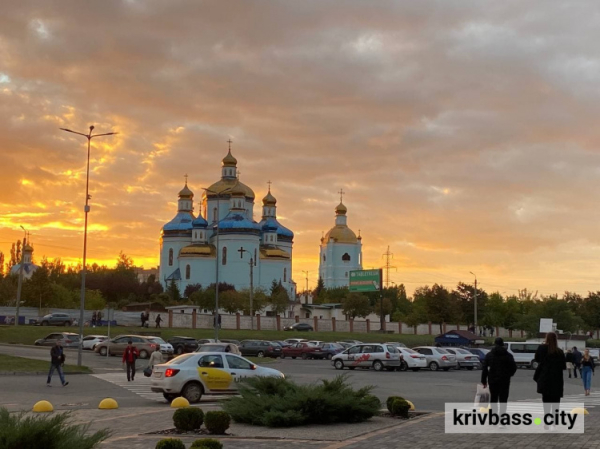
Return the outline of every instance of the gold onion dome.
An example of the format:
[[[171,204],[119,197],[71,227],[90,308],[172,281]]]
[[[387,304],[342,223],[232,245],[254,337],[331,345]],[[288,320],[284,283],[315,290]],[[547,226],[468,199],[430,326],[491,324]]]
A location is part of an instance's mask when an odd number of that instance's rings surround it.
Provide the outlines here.
[[[27,242],[23,248],[23,251],[26,252],[26,251],[33,252],[33,248],[34,247],[30,246]]]
[[[231,154],[231,150],[229,150],[228,154],[224,157],[222,161],[222,165],[225,166],[235,167],[237,164],[237,159]]]
[[[246,194],[246,186],[245,186],[238,182],[233,186],[229,192],[231,196],[245,196]]]
[[[345,205],[341,202],[340,203],[335,209],[336,214],[339,215],[344,215],[347,213],[347,209]]]
[[[327,232],[322,240],[325,243],[329,242],[330,239],[333,239],[335,243],[349,243],[353,244],[357,243],[357,237],[355,233],[351,229],[346,226],[342,225],[336,225],[331,229]]]
[[[269,190],[267,194],[263,199],[263,205],[266,206],[275,206],[277,201],[275,197],[271,194],[270,189]]]
[[[182,198],[189,198],[193,197],[193,193],[188,187],[187,182],[186,182],[184,187],[179,193],[179,197]]]

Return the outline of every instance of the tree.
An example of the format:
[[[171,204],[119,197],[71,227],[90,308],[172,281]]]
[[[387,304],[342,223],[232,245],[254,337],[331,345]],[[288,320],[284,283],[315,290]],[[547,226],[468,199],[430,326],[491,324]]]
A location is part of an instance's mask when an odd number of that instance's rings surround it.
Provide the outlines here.
[[[181,299],[181,295],[178,287],[173,279],[172,279],[168,287],[166,292],[169,297],[170,301],[175,302],[179,302]]]
[[[443,323],[449,323],[456,319],[459,314],[459,306],[456,297],[452,294],[444,287],[435,283],[434,286],[430,288],[426,286],[415,291],[415,298],[420,297],[419,299],[423,302],[423,310],[428,320],[439,325],[441,334],[443,331]]]
[[[589,292],[586,298],[582,307],[583,311],[582,316],[584,320],[588,327],[595,330],[600,329],[600,291],[596,292]]]
[[[185,289],[184,292],[184,297],[186,298],[190,298],[190,297],[193,293],[202,289],[202,288],[201,284],[197,283],[193,284],[188,284]]]
[[[494,327],[503,325],[505,321],[506,317],[506,307],[501,294],[497,292],[491,294],[488,298],[485,310],[485,312],[482,317],[481,321],[481,325]]]
[[[106,302],[102,295],[100,291],[96,290],[90,290],[86,289],[85,306],[86,310],[103,310],[106,306]]]
[[[262,287],[254,288],[252,306],[252,310],[253,314],[260,313],[266,306],[269,302],[269,298]],[[250,315],[250,289],[242,289],[239,293],[242,300],[242,304],[241,311],[246,315]]]
[[[355,292],[347,294],[346,298],[342,299],[342,308],[345,314],[351,319],[355,319],[356,317],[360,317],[365,318],[370,314],[371,310],[371,306],[369,300],[366,296]]]
[[[459,282],[452,293],[458,304],[459,308],[456,312],[456,320],[463,321],[466,323],[474,323],[474,307],[475,289],[474,285],[467,284]],[[485,309],[488,295],[485,291],[478,288],[477,291],[477,298],[478,320],[479,322],[479,317],[485,316]]]
[[[3,253],[3,252],[0,251],[0,277],[1,279],[4,275],[5,257]]]
[[[289,296],[286,290],[282,285],[281,282],[278,283],[274,280],[271,286],[271,293],[268,301],[272,311],[277,315],[285,312],[288,308],[290,300]]]
[[[243,299],[241,295],[237,291],[233,290],[228,290],[219,295],[219,307],[228,313],[232,314],[242,310],[243,306]]]
[[[380,321],[384,321],[386,315],[391,315],[393,306],[390,299],[385,297],[377,301],[372,308],[372,312],[376,314],[376,315],[380,317]],[[383,301],[383,303],[380,302]]]

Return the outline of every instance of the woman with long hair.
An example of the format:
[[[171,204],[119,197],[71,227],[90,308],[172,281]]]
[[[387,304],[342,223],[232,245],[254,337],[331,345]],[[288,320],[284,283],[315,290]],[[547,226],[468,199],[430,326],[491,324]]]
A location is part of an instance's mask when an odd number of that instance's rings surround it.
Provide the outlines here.
[[[553,331],[546,334],[545,344],[540,345],[535,355],[535,360],[538,364],[534,377],[534,379],[537,383],[537,392],[541,394],[544,405],[544,410],[545,414],[553,413],[558,406],[563,395],[564,383],[563,376],[563,372],[566,368],[566,361],[564,353],[558,346],[557,335]],[[548,430],[548,426],[544,425],[544,429]]]
[[[586,396],[590,394],[592,376],[594,372],[594,366],[595,362],[593,358],[590,354],[589,349],[585,348],[583,356],[581,362],[581,375]]]

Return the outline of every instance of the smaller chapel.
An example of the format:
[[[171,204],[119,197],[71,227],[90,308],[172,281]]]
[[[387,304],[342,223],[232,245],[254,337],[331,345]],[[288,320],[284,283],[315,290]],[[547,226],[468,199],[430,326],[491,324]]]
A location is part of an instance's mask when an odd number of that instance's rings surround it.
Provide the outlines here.
[[[10,271],[10,274],[18,275],[21,268],[21,264],[23,264],[23,279],[27,280],[31,278],[33,274],[40,266],[33,264],[33,248],[26,240],[22,249],[22,257],[20,262],[12,267]]]
[[[268,292],[273,282],[281,283],[293,300],[296,294],[296,285],[292,278],[292,260],[293,232],[281,224],[277,218],[277,201],[271,192],[270,182],[268,192],[262,201],[261,220],[257,222],[254,217],[255,194],[251,188],[240,181],[237,169],[237,160],[231,153],[231,149],[222,161],[221,178],[202,193],[201,210],[194,214],[194,194],[186,182],[178,197],[178,208],[175,217],[162,227],[160,238],[160,255],[159,278],[164,287],[174,281],[181,292],[190,284],[200,284],[205,288],[217,281],[234,285],[237,291],[250,288],[250,275],[254,289],[261,288]]]

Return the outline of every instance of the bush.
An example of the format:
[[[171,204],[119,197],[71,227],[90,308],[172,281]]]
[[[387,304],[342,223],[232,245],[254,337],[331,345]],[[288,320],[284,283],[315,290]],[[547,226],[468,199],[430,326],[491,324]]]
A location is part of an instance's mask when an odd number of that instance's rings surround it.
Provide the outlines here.
[[[205,425],[208,431],[213,434],[224,434],[227,429],[229,428],[231,419],[229,414],[223,411],[211,411],[206,413],[205,420]]]
[[[167,438],[169,439],[163,439],[158,442],[155,447],[155,449],[186,449],[184,443],[179,439],[171,438]]]
[[[201,428],[204,418],[204,412],[200,408],[192,407],[186,407],[184,408],[180,408],[176,410],[173,416],[173,421],[175,426],[178,430],[187,431],[191,431]]]
[[[355,390],[346,382],[347,376],[342,374],[331,381],[323,380],[321,384],[311,385],[298,385],[286,379],[269,377],[256,377],[247,379],[239,388],[240,396],[224,400],[223,408],[236,422],[271,427],[287,427],[311,424],[348,423],[362,422],[377,414],[381,405],[379,400],[371,394],[373,387],[365,387]]]
[[[394,400],[399,399],[405,399],[399,396],[391,396],[387,398],[386,404],[387,408],[390,413],[392,413],[392,404]]]
[[[71,424],[69,412],[59,414],[28,416],[22,414],[11,414],[4,408],[0,408],[0,448],[5,449],[37,448],[52,449],[91,449],[110,436],[111,432],[107,430],[102,430],[88,435],[89,425]]]
[[[409,415],[410,406],[406,400],[402,398],[397,398],[392,401],[391,406],[391,413],[396,416],[399,416],[406,419]]]
[[[222,443],[215,439],[200,439],[195,441],[194,441],[192,445],[191,444],[190,449],[222,449],[223,447]]]

